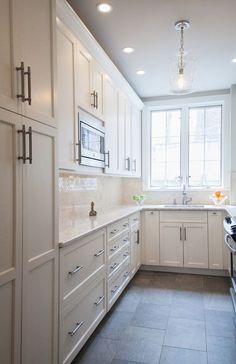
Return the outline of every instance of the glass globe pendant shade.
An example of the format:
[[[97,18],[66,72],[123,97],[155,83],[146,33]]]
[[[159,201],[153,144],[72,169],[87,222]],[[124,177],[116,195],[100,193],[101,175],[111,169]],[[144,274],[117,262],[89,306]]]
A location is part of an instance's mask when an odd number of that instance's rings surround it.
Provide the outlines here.
[[[170,70],[170,86],[169,84],[170,93],[173,94],[181,95],[187,94],[193,92],[193,86],[194,64],[194,60],[189,57],[185,56],[184,61],[182,65],[177,60],[172,63]]]

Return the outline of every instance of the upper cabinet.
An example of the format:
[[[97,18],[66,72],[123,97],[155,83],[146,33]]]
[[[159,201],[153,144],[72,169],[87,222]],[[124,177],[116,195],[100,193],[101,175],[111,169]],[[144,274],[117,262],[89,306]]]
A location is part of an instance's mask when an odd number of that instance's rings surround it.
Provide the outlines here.
[[[5,0],[1,3],[0,24],[1,33],[0,38],[1,55],[0,58],[0,107],[19,113],[38,121],[52,125],[54,124],[55,111],[54,107],[55,95],[54,85],[55,79],[54,56],[55,4],[55,0],[44,0],[39,2],[28,0],[19,1],[15,0]]]
[[[104,173],[123,176],[141,177],[141,112],[143,105],[141,101],[105,53],[84,26],[80,19],[73,13],[64,0],[57,0],[57,81],[58,87],[57,92],[58,110],[59,160],[60,169],[73,170],[83,173]],[[105,127],[105,168],[95,168],[79,164],[80,140],[78,125],[78,113],[81,109],[96,118],[92,122]]]
[[[102,69],[99,65],[83,47],[78,42],[78,57],[77,66],[78,78],[77,82],[78,102],[78,106],[82,108],[96,116],[100,119],[104,120],[103,87],[104,77],[104,73]]]

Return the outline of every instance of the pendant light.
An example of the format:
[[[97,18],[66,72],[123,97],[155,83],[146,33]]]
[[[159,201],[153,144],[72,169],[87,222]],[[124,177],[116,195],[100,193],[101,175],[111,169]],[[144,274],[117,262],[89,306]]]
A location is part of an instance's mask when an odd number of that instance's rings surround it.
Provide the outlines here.
[[[184,46],[184,31],[190,28],[190,22],[186,20],[182,20],[175,23],[175,29],[180,32],[180,43],[179,52],[177,58],[173,63],[171,67],[170,74],[170,92],[173,94],[187,94],[193,92],[192,86],[193,82],[193,61],[185,51]]]

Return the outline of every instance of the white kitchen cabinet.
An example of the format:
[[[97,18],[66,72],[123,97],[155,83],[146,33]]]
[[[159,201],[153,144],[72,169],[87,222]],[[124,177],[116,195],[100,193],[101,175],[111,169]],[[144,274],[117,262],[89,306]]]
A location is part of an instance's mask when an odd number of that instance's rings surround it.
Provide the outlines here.
[[[93,59],[91,72],[92,70],[91,82],[92,80],[91,88],[92,92],[91,93],[95,95],[94,99],[95,100],[91,102],[93,106],[95,104],[94,108],[92,105],[94,115],[103,120],[104,120],[104,72],[100,65]]]
[[[208,233],[209,255],[209,268],[212,269],[222,269],[224,268],[223,259],[223,248],[224,244],[223,235],[223,221],[222,212],[220,211],[209,211],[208,214]]]
[[[92,110],[91,109],[91,105],[94,100],[94,96],[91,95],[91,78],[92,58],[90,54],[78,43],[77,64],[78,80],[77,78],[76,92],[78,92],[78,103],[80,107],[88,111]]]
[[[183,267],[183,252],[182,229],[182,223],[161,223],[160,226],[160,265],[166,266]]]
[[[62,22],[58,19],[57,22],[57,83],[58,89],[57,93],[58,107],[58,116],[57,120],[58,124],[58,150],[59,168],[64,169],[74,169],[76,162],[75,148],[76,144],[75,135],[77,116],[76,110],[77,96],[75,92],[76,68],[75,66],[76,62],[76,39],[70,31],[66,28]]]
[[[132,158],[131,160],[132,153],[132,149],[131,130],[131,105],[128,99],[129,98],[126,98],[125,107],[125,168],[128,174],[131,174],[132,168]]]
[[[104,97],[103,92],[104,72],[100,66],[96,61],[82,45],[78,41],[77,66],[78,78],[77,82],[78,102],[79,106],[88,112],[92,113],[92,114],[100,119],[104,120]]]
[[[44,0],[39,2],[27,0],[19,1],[15,0],[11,1],[7,0],[3,0],[0,17],[1,21],[1,30],[0,43],[1,47],[0,76],[0,106],[9,110],[20,113],[35,120],[52,125],[55,124],[55,80],[54,53],[55,41],[54,37],[55,25],[55,0]]]
[[[105,130],[106,136],[105,140],[106,146],[105,144],[106,154],[106,168],[105,173],[111,173],[116,174],[118,170],[118,92],[116,87],[113,81],[107,76],[104,81],[104,110]]]
[[[32,127],[32,152],[31,154],[30,140],[31,134],[26,135],[29,139],[26,138],[26,143],[30,159],[32,157],[31,163],[26,163],[23,167],[23,270],[22,293],[22,362],[25,364],[38,364],[43,362],[48,364],[57,363],[57,353],[58,289],[58,240],[56,214],[55,206],[56,200],[57,182],[56,167],[56,130],[41,124],[24,120],[26,129],[30,131]]]
[[[182,234],[184,246],[184,267],[191,268],[208,268],[208,249],[207,228],[207,224],[188,223],[184,223],[183,228],[183,232]]]
[[[159,215],[159,211],[144,211],[143,214],[142,235],[142,239],[144,243],[142,246],[142,263],[146,265],[160,265],[160,228]]]
[[[8,0],[1,0],[0,25],[0,50],[1,48],[0,57],[0,106],[9,110],[16,112],[19,107],[17,98],[16,97],[16,74],[14,61],[13,48],[12,46],[13,38],[12,30],[13,26],[13,12],[12,1]]]
[[[1,320],[0,335],[0,358],[1,363],[27,364],[44,362],[48,364],[57,363],[57,328],[58,292],[57,247],[58,243],[56,215],[55,208],[57,187],[55,153],[56,148],[55,141],[56,129],[37,123],[5,110],[0,110],[0,134],[1,138],[0,149],[0,167],[2,171],[0,184],[1,202],[0,212],[1,246],[0,311]]]
[[[125,146],[125,128],[126,108],[126,98],[124,94],[120,92],[119,91],[118,98],[118,162],[119,174],[123,174],[127,173],[127,168]]]
[[[22,260],[22,214],[21,210],[22,202],[22,167],[21,162],[17,158],[17,153],[19,146],[18,141],[17,130],[22,128],[18,115],[1,110],[0,117],[0,201],[0,279],[0,363],[9,364],[18,364],[20,360],[21,315],[21,292]]]
[[[131,146],[132,150],[131,157],[131,168],[132,176],[137,177],[141,177],[141,144],[142,146],[141,139],[141,111],[133,106],[132,107],[131,130]]]

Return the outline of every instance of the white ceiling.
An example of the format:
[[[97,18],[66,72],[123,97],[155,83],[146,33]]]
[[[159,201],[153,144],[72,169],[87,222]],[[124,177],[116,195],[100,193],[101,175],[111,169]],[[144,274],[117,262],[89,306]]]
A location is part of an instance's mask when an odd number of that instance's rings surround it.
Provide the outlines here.
[[[169,94],[169,71],[170,65],[178,51],[179,43],[179,34],[174,28],[174,24],[177,20],[186,19],[190,21],[191,27],[185,34],[185,47],[188,52],[195,60],[195,74],[194,91],[199,92],[204,91],[226,89],[236,82],[236,63],[232,64],[231,59],[236,56],[236,0],[107,0],[113,7],[113,11],[108,14],[102,14],[97,11],[96,6],[99,0],[68,0],[71,5],[91,32],[135,90],[140,97],[155,97]],[[129,55],[122,53],[122,47],[129,46],[135,48],[135,52]],[[136,71],[140,69],[146,70],[146,74],[142,76],[136,75]]]

